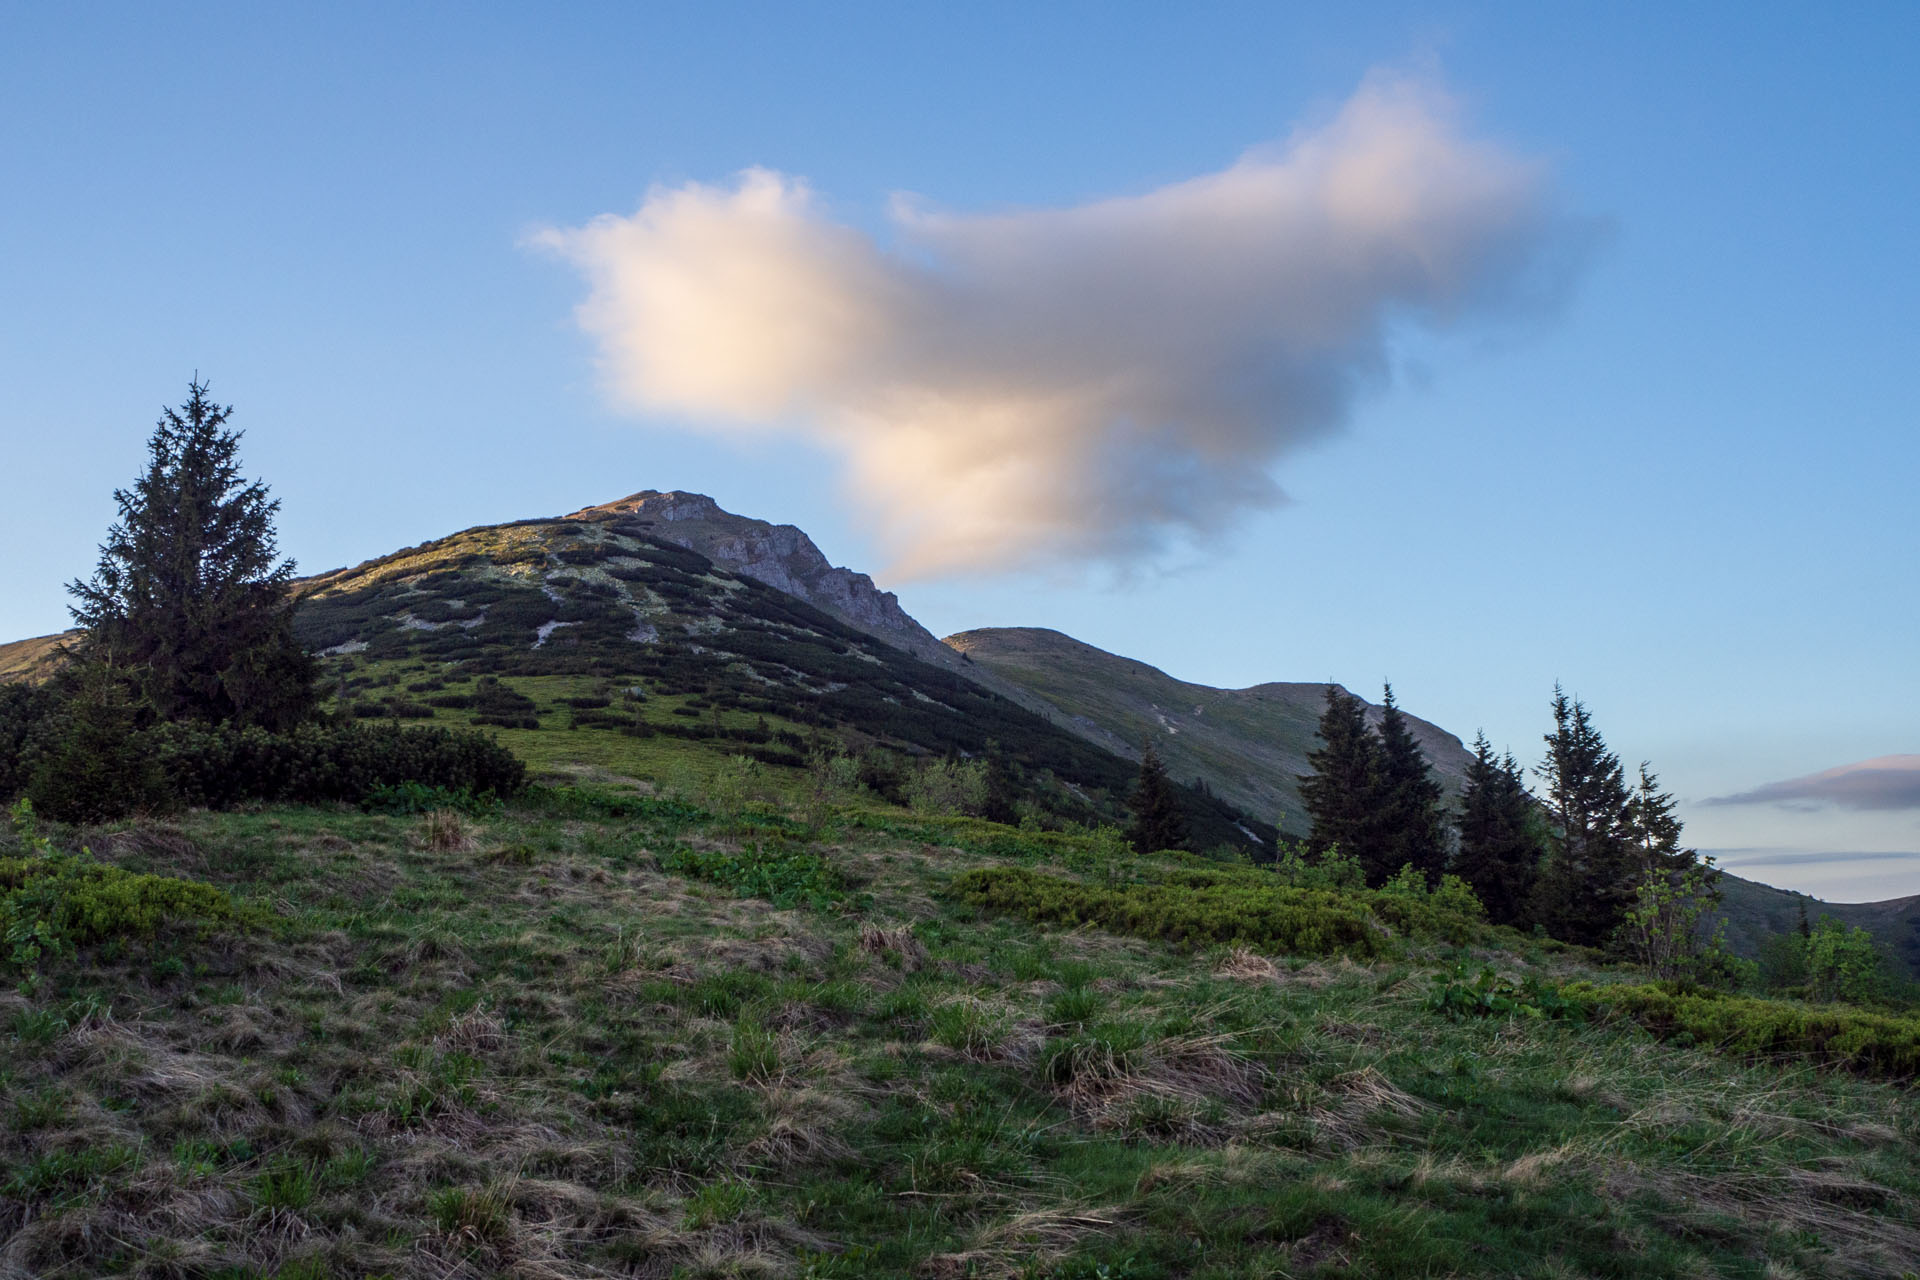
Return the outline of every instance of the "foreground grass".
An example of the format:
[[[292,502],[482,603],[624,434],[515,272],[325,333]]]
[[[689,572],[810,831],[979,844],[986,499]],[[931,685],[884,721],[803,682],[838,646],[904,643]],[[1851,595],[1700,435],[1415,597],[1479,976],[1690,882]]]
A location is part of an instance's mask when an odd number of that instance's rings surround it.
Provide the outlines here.
[[[1582,977],[1563,956],[1433,946],[1370,962],[1204,951],[985,914],[946,891],[955,872],[1063,852],[1004,832],[866,816],[808,833],[777,817],[725,821],[658,805],[597,818],[516,809],[475,823],[305,809],[206,815],[88,836],[104,859],[217,884],[276,923],[52,966],[34,994],[0,996],[0,1274],[206,1276],[814,1276],[1200,1277],[1295,1276],[1891,1276],[1920,1266],[1920,1114],[1904,1089],[1788,1063],[1746,1063],[1618,1026],[1535,1020],[1449,1022],[1424,1008],[1432,973],[1464,962]]]

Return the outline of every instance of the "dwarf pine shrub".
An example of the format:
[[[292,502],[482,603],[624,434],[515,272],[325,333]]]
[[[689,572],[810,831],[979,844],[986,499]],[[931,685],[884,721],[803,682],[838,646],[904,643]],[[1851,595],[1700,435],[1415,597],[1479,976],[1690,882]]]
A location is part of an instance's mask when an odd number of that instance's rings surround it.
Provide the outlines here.
[[[1679,1037],[1741,1055],[1807,1057],[1866,1074],[1908,1079],[1920,1074],[1920,1016],[1885,1013],[1839,1005],[1818,1005],[1737,995],[1674,984],[1601,985],[1579,981],[1562,988],[1563,997],[1593,1007],[1606,1016],[1629,1019],[1662,1037]]]
[[[1326,891],[1267,885],[1192,883],[1133,884],[1115,887],[1089,885],[1022,867],[987,867],[965,872],[952,883],[955,894],[973,905],[1067,926],[1094,924],[1116,932],[1161,939],[1187,949],[1239,943],[1270,951],[1317,955],[1341,953],[1372,955],[1382,950],[1386,932],[1365,905],[1355,898]]]
[[[1094,924],[1111,931],[1164,940],[1186,949],[1240,944],[1270,953],[1371,956],[1391,951],[1395,934],[1467,944],[1484,932],[1479,907],[1463,884],[1444,884],[1433,892],[1340,891],[1291,885],[1261,868],[1178,867],[1164,873],[1157,882],[1088,884],[1028,867],[978,867],[955,878],[951,891],[973,905],[1067,926]]]
[[[229,895],[210,885],[155,874],[137,873],[95,861],[87,850],[75,855],[55,850],[33,830],[31,809],[24,801],[14,807],[15,830],[26,849],[24,855],[0,858],[0,960],[33,978],[42,959],[70,953],[78,948],[104,942],[150,939],[168,927],[187,925],[203,930],[237,918]]]
[[[141,735],[179,801],[190,806],[226,808],[247,800],[307,803],[362,800],[379,790],[409,783],[477,796],[511,797],[525,788],[525,764],[489,736],[475,732],[387,724],[311,725],[278,735],[256,728],[176,724],[162,725]]]

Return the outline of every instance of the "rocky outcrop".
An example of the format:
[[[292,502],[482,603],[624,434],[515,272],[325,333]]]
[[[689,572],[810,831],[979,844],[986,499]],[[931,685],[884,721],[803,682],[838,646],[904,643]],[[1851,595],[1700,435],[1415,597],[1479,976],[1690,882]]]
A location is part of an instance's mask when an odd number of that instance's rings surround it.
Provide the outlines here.
[[[880,590],[868,575],[832,565],[805,533],[793,525],[777,525],[727,512],[707,495],[682,492],[643,491],[626,498],[573,513],[574,520],[619,515],[647,528],[655,536],[696,551],[735,573],[751,576],[927,661],[952,668],[953,652],[904,611],[893,593]]]
[[[878,588],[869,575],[833,565],[802,530],[727,512],[706,494],[649,490],[573,513],[569,518],[579,520],[623,519],[644,527],[651,535],[698,552],[732,572],[755,578],[926,662],[961,675],[979,685],[1105,746],[1102,735],[1073,724],[1044,698],[977,665],[933,635],[902,608],[895,594]]]

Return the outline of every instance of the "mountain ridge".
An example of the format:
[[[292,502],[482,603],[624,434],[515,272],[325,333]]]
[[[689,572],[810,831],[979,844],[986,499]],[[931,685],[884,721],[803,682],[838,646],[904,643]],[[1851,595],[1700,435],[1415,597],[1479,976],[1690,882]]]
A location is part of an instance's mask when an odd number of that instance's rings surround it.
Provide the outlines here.
[[[1111,755],[1134,761],[1150,738],[1181,782],[1197,781],[1251,818],[1269,820],[1284,813],[1298,828],[1297,778],[1313,741],[1326,683],[1276,681],[1230,690],[1184,681],[1150,665],[1046,628],[987,626],[936,638],[866,574],[832,565],[802,530],[728,512],[707,494],[644,490],[567,515],[482,526],[297,581],[302,629],[318,649],[351,657],[375,642],[410,649],[422,642],[455,647],[475,634],[490,609],[417,585],[498,554],[510,568],[489,591],[518,584],[518,607],[540,613],[523,644],[564,657],[599,626],[602,640],[629,642],[654,623],[623,615],[610,630],[593,568],[550,559],[534,535],[566,539],[569,524],[630,531],[685,550],[812,607],[838,622],[1027,710]],[[1861,903],[1832,903],[1727,874],[1729,935],[1749,955],[1765,934],[1793,927],[1803,900],[1810,910],[1866,927],[1920,974],[1920,896]],[[0,644],[0,684],[47,679],[64,659],[64,647],[81,634],[72,630]],[[1439,726],[1409,714],[1413,730],[1443,783],[1456,791],[1467,754],[1459,739]],[[341,608],[343,597],[378,590],[390,595],[391,613]],[[1239,732],[1208,736],[1212,725],[1238,717]],[[580,600],[566,598],[576,583],[584,590]],[[1368,717],[1377,723],[1381,708],[1369,703]],[[1265,776],[1251,776],[1249,758]]]
[[[1076,727],[1135,759],[1148,739],[1176,777],[1199,777],[1230,803],[1266,818],[1285,812],[1297,829],[1304,814],[1298,791],[1298,775],[1306,773],[1327,691],[1328,683],[1275,681],[1233,690],[1183,681],[1147,663],[1110,652],[1049,628],[977,628],[947,637],[945,642],[983,667],[1049,701]],[[1407,720],[1438,779],[1450,794],[1458,791],[1471,756],[1459,738],[1437,725],[1408,713]],[[1368,702],[1368,719],[1377,726],[1384,709]]]

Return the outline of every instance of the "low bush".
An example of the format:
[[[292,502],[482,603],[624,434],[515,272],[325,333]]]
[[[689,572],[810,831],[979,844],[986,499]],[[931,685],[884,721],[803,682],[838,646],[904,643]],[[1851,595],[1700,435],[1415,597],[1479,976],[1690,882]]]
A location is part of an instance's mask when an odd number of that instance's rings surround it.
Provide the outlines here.
[[[588,786],[555,787],[536,783],[525,788],[518,802],[521,807],[565,817],[589,820],[622,819],[642,819],[678,825],[684,825],[710,820],[713,815],[703,808],[683,800],[642,795],[635,792]]]
[[[1348,954],[1365,957],[1392,951],[1395,933],[1465,944],[1484,932],[1468,898],[1446,889],[1429,895],[1313,889],[1284,884],[1262,869],[1179,866],[1165,872],[1158,881],[1094,885],[1023,867],[978,868],[956,877],[951,891],[973,905],[1071,926],[1088,923],[1122,933],[1164,940],[1189,950],[1218,945],[1244,945],[1268,952],[1311,955]]]
[[[1115,887],[1088,885],[1020,866],[974,869],[955,878],[952,889],[965,902],[1031,919],[1068,925],[1095,924],[1115,932],[1160,939],[1191,950],[1221,944],[1242,944],[1268,951],[1317,955],[1344,953],[1366,956],[1381,952],[1388,932],[1360,900],[1330,892],[1275,885],[1260,887],[1231,884],[1133,884]]]
[[[273,734],[254,728],[168,724],[142,734],[179,803],[220,809],[250,800],[307,803],[363,800],[380,788],[410,783],[480,796],[512,797],[525,786],[525,764],[490,737],[476,732],[381,724],[303,727],[286,734]]]
[[[1920,1073],[1920,1016],[1883,1013],[1838,1005],[1818,1005],[1729,994],[1675,984],[1601,985],[1578,981],[1561,989],[1564,998],[1590,1006],[1606,1017],[1630,1019],[1661,1037],[1680,1038],[1741,1055],[1807,1057],[1867,1074],[1909,1079]]]
[[[433,716],[433,707],[397,696],[381,701],[368,701],[353,703],[350,709],[352,716],[358,719],[427,719]]]
[[[88,851],[75,854],[58,851],[34,833],[31,810],[24,802],[14,808],[15,829],[26,850],[22,855],[0,858],[0,936],[6,948],[0,959],[31,976],[42,959],[71,953],[82,946],[151,939],[167,928],[188,927],[201,931],[238,918],[230,897],[213,886],[177,878],[132,872],[95,861]]]
[[[476,795],[468,789],[426,785],[412,781],[391,785],[383,784],[371,788],[361,801],[362,807],[370,811],[401,815],[412,815],[451,810],[477,817],[497,814],[502,806],[500,799],[490,793]]]
[[[511,715],[483,713],[475,716],[473,720],[474,725],[529,730],[537,730],[541,728],[538,717],[534,715]]]

